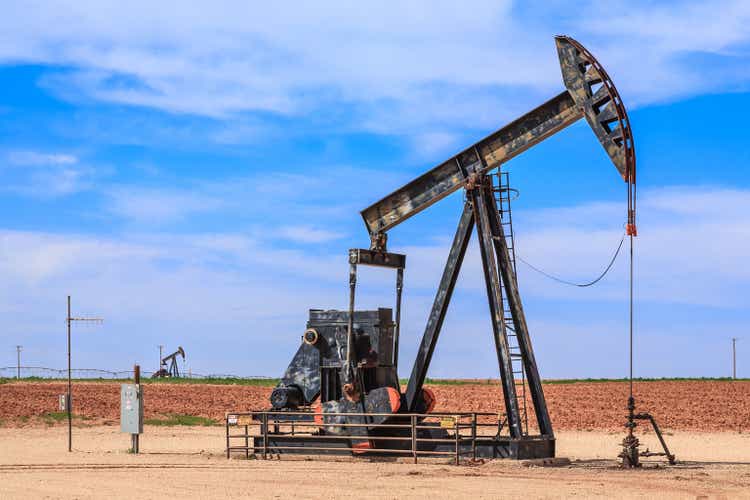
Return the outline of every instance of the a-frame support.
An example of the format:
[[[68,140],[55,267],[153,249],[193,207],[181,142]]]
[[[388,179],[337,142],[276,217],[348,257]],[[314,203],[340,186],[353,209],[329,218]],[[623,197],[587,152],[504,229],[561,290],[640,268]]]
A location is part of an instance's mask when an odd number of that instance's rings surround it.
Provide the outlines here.
[[[419,403],[425,378],[440,332],[475,223],[480,247],[496,350],[510,435],[514,439],[521,439],[523,435],[507,331],[505,326],[502,296],[504,292],[512,315],[515,332],[534,407],[540,435],[552,438],[553,432],[530,339],[502,225],[499,218],[498,209],[491,187],[490,179],[480,174],[466,187],[467,198],[435,299],[407,387],[406,401],[409,411],[414,411]]]
[[[520,296],[511,261],[510,254],[505,233],[499,217],[499,211],[488,181],[482,188],[486,206],[492,232],[492,240],[495,250],[501,278],[511,314],[524,369],[529,386],[540,434],[547,436],[553,436],[552,426],[543,392],[542,386]],[[502,335],[507,339],[507,331]]]
[[[471,204],[467,202],[464,207],[436,295],[406,390],[406,398],[408,410],[413,412],[421,395],[422,389],[427,372],[459,273],[472,232],[474,225],[474,215]]]

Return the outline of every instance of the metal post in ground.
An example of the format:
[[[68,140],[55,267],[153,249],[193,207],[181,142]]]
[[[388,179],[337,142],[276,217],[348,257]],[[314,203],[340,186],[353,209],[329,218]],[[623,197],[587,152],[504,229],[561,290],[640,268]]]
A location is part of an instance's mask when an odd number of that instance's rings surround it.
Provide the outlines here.
[[[21,366],[20,359],[20,353],[22,349],[23,346],[19,345],[16,345],[17,355],[17,380],[20,380],[20,364]]]
[[[418,460],[417,455],[417,436],[416,425],[417,419],[416,415],[411,415],[411,443],[413,459],[415,464],[416,464]]]
[[[249,459],[249,430],[248,425],[244,425],[245,433],[245,437],[244,435],[245,443],[245,450],[246,458]]]
[[[230,457],[230,438],[229,421],[229,417],[227,413],[225,416],[226,442],[226,451],[227,459],[231,458]]]
[[[67,350],[68,372],[68,389],[66,399],[66,407],[68,423],[68,451],[72,453],[72,380],[71,357],[71,326],[72,322],[91,322],[100,323],[104,321],[100,318],[71,317],[71,296],[67,295],[67,314],[66,318],[67,332]]]
[[[459,418],[457,415],[454,419],[455,446],[455,465],[459,465]]]
[[[131,445],[134,455],[139,453],[139,433],[135,433],[131,435]],[[134,367],[134,382],[139,387],[140,382],[140,366],[136,364]],[[139,400],[141,396],[139,393],[138,398],[139,396]],[[138,390],[140,393],[140,386]]]
[[[472,446],[473,460],[477,460],[477,447],[476,443],[477,437],[477,413],[472,413]]]
[[[264,412],[263,415],[263,459],[266,460],[268,451],[268,414]]]
[[[67,351],[68,373],[68,388],[66,400],[66,405],[68,425],[68,451],[72,453],[72,417],[71,413],[72,407],[72,388],[71,365],[71,296],[67,296],[67,315],[66,319],[67,327]]]

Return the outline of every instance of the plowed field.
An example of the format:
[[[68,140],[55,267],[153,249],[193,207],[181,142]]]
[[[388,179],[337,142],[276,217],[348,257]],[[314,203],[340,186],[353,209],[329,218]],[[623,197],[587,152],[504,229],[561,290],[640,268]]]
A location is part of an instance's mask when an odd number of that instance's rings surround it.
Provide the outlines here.
[[[651,412],[665,429],[713,432],[750,430],[750,381],[657,381],[636,383],[637,410]],[[168,414],[193,415],[222,420],[227,411],[257,410],[266,408],[271,388],[253,386],[161,383],[144,385],[145,418],[157,418]],[[622,382],[577,382],[560,384],[545,384],[544,389],[554,427],[563,430],[621,430],[626,412],[627,384]],[[56,382],[11,382],[0,386],[0,425],[9,426],[38,425],[51,422],[42,415],[58,410],[58,395],[65,392],[66,384]],[[439,400],[434,411],[462,411],[499,412],[503,405],[500,390],[496,384],[477,383],[461,385],[430,385]],[[90,423],[119,423],[119,383],[74,383],[74,412]]]

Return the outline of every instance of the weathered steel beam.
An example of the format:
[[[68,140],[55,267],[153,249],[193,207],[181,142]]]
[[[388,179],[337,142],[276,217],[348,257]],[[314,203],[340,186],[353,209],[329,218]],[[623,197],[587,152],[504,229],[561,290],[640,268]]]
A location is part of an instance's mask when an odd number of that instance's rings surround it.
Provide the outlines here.
[[[629,121],[626,110],[617,90],[606,71],[592,54],[579,43],[570,37],[557,36],[556,43],[562,75],[565,86],[578,107],[582,109],[587,121],[624,180],[635,182],[635,153]]]
[[[500,275],[513,321],[514,329],[534,407],[540,435],[553,436],[553,430],[542,387],[541,378],[539,374],[517,284],[515,277],[505,234],[499,215],[497,203],[490,186],[486,184],[483,188],[484,201],[488,209],[491,232],[499,269]]]
[[[381,252],[365,249],[349,249],[349,260],[350,264],[375,266],[399,269],[405,269],[406,255],[387,252]]]
[[[494,251],[493,239],[494,233],[490,219],[490,210],[497,210],[495,205],[488,205],[484,195],[484,179],[482,185],[469,191],[473,204],[475,217],[477,221],[477,232],[485,279],[486,288],[492,323],[495,345],[502,385],[507,418],[511,438],[518,438],[522,437],[521,419],[517,396],[510,349],[507,336],[505,331],[502,300],[502,291]]]
[[[449,159],[361,212],[366,225],[371,234],[384,232],[423,210],[462,187],[465,179],[458,165],[465,165],[469,174],[479,171],[486,172],[519,154],[581,118],[582,112],[568,92],[564,92]],[[475,150],[479,150],[484,167],[477,160]]]
[[[474,226],[474,217],[471,205],[467,203],[464,207],[435,298],[407,386],[406,395],[407,411],[414,412],[421,396],[423,385],[451,298]]]
[[[370,235],[379,235],[461,188],[468,174],[490,171],[585,116],[597,138],[624,179],[629,182],[635,182],[635,155],[629,121],[625,108],[613,82],[599,62],[579,43],[570,37],[558,36],[556,42],[563,80],[567,90],[444,162],[361,212]],[[461,172],[458,164],[466,166],[466,172]],[[480,158],[475,155],[477,150]]]

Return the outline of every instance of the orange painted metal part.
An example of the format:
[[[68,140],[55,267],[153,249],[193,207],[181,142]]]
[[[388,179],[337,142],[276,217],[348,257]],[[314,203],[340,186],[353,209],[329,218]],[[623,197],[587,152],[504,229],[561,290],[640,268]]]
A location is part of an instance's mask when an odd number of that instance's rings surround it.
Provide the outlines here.
[[[353,450],[352,451],[353,454],[361,454],[365,453],[369,451],[373,448],[371,441],[362,441],[364,442],[354,443],[352,445]]]
[[[437,398],[432,390],[428,388],[423,388],[423,398],[426,404],[425,413],[431,413],[435,406]]]
[[[314,416],[314,422],[320,426],[323,426],[322,406],[319,400],[318,400],[312,405]]]
[[[400,408],[401,404],[401,395],[398,390],[392,387],[388,387],[387,389],[389,396],[390,405],[393,413],[397,413]]]

